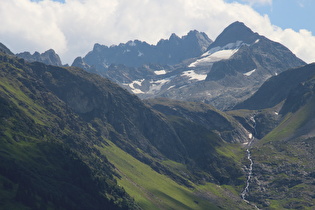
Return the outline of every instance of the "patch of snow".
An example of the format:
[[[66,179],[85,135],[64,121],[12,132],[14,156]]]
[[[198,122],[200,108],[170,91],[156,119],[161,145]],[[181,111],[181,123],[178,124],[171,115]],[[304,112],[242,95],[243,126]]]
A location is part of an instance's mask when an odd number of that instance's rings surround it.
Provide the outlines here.
[[[255,44],[259,42],[260,40],[261,39],[257,39],[254,43]]]
[[[145,93],[139,89],[132,89],[132,92],[135,94],[140,94]]]
[[[224,59],[228,59],[239,50],[237,49],[233,49],[229,50],[223,50],[217,51],[209,55],[207,55],[197,60],[189,65],[188,67],[192,68],[193,67],[208,65],[209,63],[213,63]]]
[[[145,79],[140,79],[142,80],[138,80],[131,82],[133,83],[128,84],[128,85],[131,89],[132,92],[136,94],[145,93],[139,89],[136,87],[135,88],[135,84],[139,86],[141,86],[141,85],[144,80]]]
[[[140,57],[144,55],[142,52],[138,51],[138,57]]]
[[[157,75],[162,75],[166,74],[166,71],[164,70],[157,70],[159,71],[155,71],[153,72]]]
[[[201,56],[207,56],[212,54],[218,51],[227,50],[232,50],[239,49],[240,47],[244,45],[249,45],[247,44],[246,44],[241,41],[237,41],[234,43],[229,43],[226,45],[222,47],[220,46],[212,48]]]
[[[234,43],[229,43],[226,45],[222,47],[220,46],[212,48],[203,54],[200,59],[197,60],[189,65],[188,67],[192,68],[194,67],[208,65],[211,63],[219,61],[224,59],[228,59],[235,53],[239,50],[241,46],[247,45],[249,44],[244,43],[241,41],[237,41]]]
[[[275,115],[279,115],[279,113],[278,112],[274,112]]]
[[[218,51],[210,55],[211,58],[216,60],[217,59],[221,60],[224,59],[229,59],[232,55],[238,51],[238,49],[233,49],[231,50],[224,50]]]
[[[252,139],[253,135],[252,133],[249,133],[248,137],[250,138],[248,139]]]
[[[161,90],[162,86],[167,83],[172,79],[169,78],[165,78],[167,79],[163,79],[155,81],[151,80],[150,84],[151,82],[151,85],[149,91],[146,93],[151,93],[151,94]]]
[[[175,87],[175,85],[171,86],[166,90],[169,90]]]
[[[188,70],[190,71],[186,71],[182,73],[182,76],[186,76],[189,77],[189,80],[197,80],[201,81],[206,79],[207,75],[208,74],[198,74],[193,70]]]
[[[243,74],[245,76],[250,76],[257,70],[255,69],[252,70]]]

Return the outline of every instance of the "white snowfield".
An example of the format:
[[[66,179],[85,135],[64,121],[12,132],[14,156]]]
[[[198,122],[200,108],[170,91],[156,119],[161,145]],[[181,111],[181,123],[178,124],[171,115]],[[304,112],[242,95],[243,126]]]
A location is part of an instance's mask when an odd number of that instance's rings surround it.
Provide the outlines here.
[[[252,70],[243,74],[245,76],[250,76],[257,70],[255,69]]]
[[[212,48],[203,54],[200,59],[197,60],[189,65],[188,67],[192,68],[202,66],[210,65],[210,64],[221,60],[228,59],[239,50],[240,47],[248,44],[246,44],[241,41],[238,41],[234,43],[230,43],[222,47],[216,47]]]
[[[142,87],[142,81],[143,83],[144,79],[138,80],[136,80],[128,84],[123,84],[129,86],[131,90],[134,94],[142,94],[146,93],[153,94],[161,90],[162,86],[171,81],[171,78],[165,78],[167,79],[155,80],[157,81],[151,80],[150,83],[150,87],[148,91],[144,92],[137,87],[138,86]]]
[[[145,80],[143,79],[140,80],[138,80],[131,82],[133,83],[128,84],[128,85],[131,89],[132,92],[136,94],[145,93],[136,87],[135,86],[136,83],[138,86],[141,86],[143,81]]]
[[[155,71],[153,72],[157,75],[162,75],[166,74],[166,71],[164,70],[157,70],[159,71]]]
[[[197,60],[189,65],[188,67],[192,68],[195,67],[209,65],[211,63],[212,63],[225,59],[229,59],[232,55],[238,51],[238,49],[233,49],[235,50],[223,50],[219,51],[207,56],[203,57],[202,58]]]
[[[207,75],[208,74],[198,74],[193,70],[188,70],[190,71],[186,71],[182,73],[182,76],[186,76],[189,77],[189,80],[196,80],[201,81],[206,79]]]

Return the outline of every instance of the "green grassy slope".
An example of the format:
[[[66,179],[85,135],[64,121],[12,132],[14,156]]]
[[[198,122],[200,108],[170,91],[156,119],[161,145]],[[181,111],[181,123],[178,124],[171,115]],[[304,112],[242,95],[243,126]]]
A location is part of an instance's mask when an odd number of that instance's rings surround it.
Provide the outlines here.
[[[105,208],[116,209],[125,209],[135,207],[131,198],[117,185],[113,175],[112,167],[104,156],[97,156],[96,150],[89,144],[99,142],[95,131],[86,124],[80,121],[78,116],[66,108],[65,104],[47,90],[39,79],[31,76],[32,71],[23,61],[1,54],[0,59],[0,166],[0,209],[101,209]]]
[[[191,183],[191,187],[180,185],[168,177],[155,171],[147,165],[134,158],[110,142],[107,146],[104,145],[97,148],[115,165],[118,175],[117,179],[119,184],[124,187],[127,191],[143,209],[223,209],[228,209],[232,207],[235,209],[247,209],[247,206],[245,202],[241,201],[238,191],[231,186],[222,186],[211,183],[204,183],[201,185]],[[160,164],[165,164],[176,168],[185,171],[187,170],[185,165],[173,162],[164,161]]]

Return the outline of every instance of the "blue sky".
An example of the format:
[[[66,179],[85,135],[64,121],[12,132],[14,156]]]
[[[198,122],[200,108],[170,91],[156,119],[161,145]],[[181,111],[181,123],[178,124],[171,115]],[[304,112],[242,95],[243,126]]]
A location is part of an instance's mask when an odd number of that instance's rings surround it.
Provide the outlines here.
[[[236,21],[243,22],[254,31],[270,39],[281,43],[306,62],[315,62],[315,31],[314,16],[315,0],[189,0],[64,0],[0,0],[0,17],[1,21],[0,34],[0,42],[4,44],[15,53],[27,51],[32,53],[36,51],[43,52],[49,49],[54,49],[60,56],[63,63],[71,64],[76,57],[85,55],[92,50],[95,43],[103,44],[108,46],[136,39],[155,44],[161,39],[167,39],[173,32],[180,36],[186,35],[191,30],[196,30],[204,32],[213,40],[230,24]]]
[[[314,22],[315,18],[315,0],[274,0],[269,3],[266,0],[265,3],[252,3],[252,8],[262,15],[267,14],[273,24],[280,27],[284,29],[287,28],[291,28],[297,31],[301,29],[306,29],[310,31],[315,35],[315,26]],[[232,0],[226,0],[226,2],[237,2],[243,4],[250,4],[250,2],[260,2],[256,1]]]

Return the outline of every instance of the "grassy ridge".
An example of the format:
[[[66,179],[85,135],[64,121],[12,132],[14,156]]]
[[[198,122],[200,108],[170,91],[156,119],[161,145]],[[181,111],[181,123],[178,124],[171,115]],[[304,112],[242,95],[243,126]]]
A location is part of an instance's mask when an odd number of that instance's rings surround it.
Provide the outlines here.
[[[238,193],[233,186],[220,186],[210,183],[203,185],[194,185],[190,188],[180,185],[165,175],[160,174],[153,170],[147,165],[137,160],[116,146],[112,143],[108,141],[108,146],[97,147],[101,152],[108,157],[109,161],[115,165],[118,173],[121,177],[117,178],[118,183],[125,188],[125,189],[143,209],[219,209],[223,207],[232,206],[234,201],[239,199]],[[168,160],[167,165],[176,165],[177,168],[180,168],[179,163],[169,163]],[[240,201],[239,205],[242,209],[246,209],[246,205]],[[237,210],[239,207],[235,207]]]
[[[109,141],[109,146],[104,146],[103,148],[99,148],[115,166],[122,179],[118,179],[118,183],[122,185],[131,196],[134,197],[141,207],[145,209],[162,209],[160,208],[169,209],[171,208],[176,209],[206,209],[207,206],[211,206],[215,210],[217,207],[202,199],[195,196],[192,190],[178,184],[166,176],[160,174],[153,170],[147,165],[142,163],[120,149]]]

